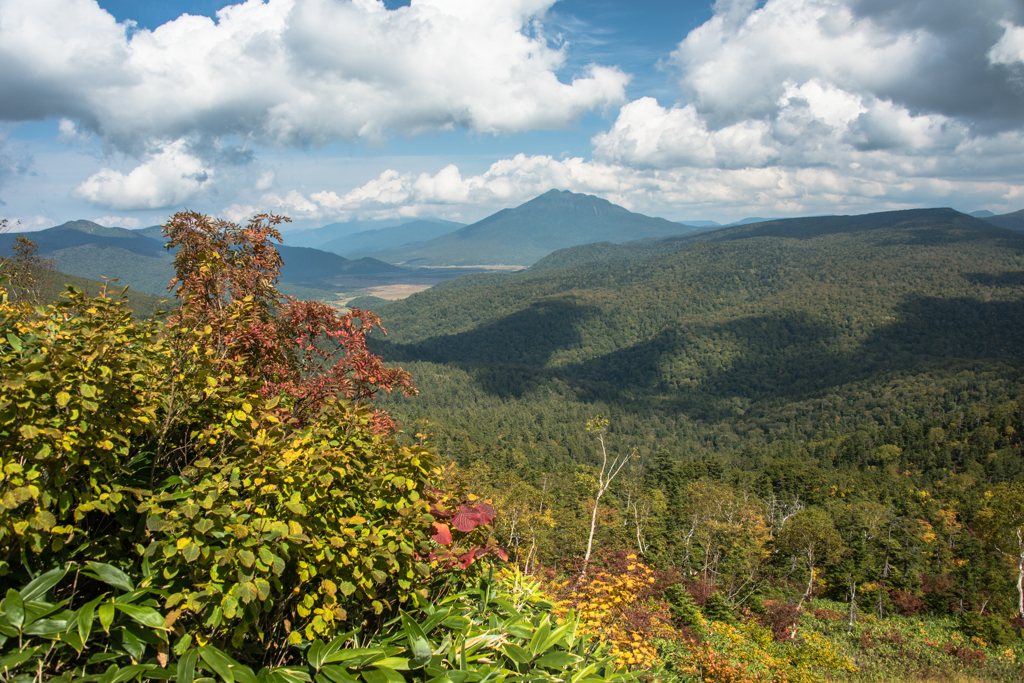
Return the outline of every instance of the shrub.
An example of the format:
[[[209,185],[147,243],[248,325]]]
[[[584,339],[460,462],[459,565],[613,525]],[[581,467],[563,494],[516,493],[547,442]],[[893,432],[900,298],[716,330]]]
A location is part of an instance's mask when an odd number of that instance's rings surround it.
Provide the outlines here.
[[[959,623],[961,631],[968,637],[981,639],[987,643],[1003,646],[1008,646],[1016,640],[1016,635],[1009,620],[990,612],[982,613],[971,611],[960,615]]]
[[[708,621],[713,621],[725,623],[733,625],[737,624],[737,617],[732,607],[728,601],[721,593],[715,592],[710,595],[707,600],[702,609],[703,614]]]

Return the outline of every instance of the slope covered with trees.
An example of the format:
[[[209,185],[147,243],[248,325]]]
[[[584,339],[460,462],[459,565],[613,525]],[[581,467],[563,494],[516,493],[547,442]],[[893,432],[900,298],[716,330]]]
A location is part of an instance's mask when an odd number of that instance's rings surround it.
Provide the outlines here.
[[[409,425],[428,418],[445,452],[472,471],[469,479],[518,512],[515,525],[499,518],[500,539],[543,564],[584,555],[601,459],[583,426],[593,413],[610,416],[609,444],[618,452],[637,449],[636,466],[601,502],[599,546],[631,549],[662,568],[680,571],[704,617],[767,608],[780,625],[791,608],[790,632],[810,629],[836,637],[831,618],[869,644],[870,618],[927,613],[952,620],[967,645],[930,636],[947,663],[913,662],[925,676],[929,666],[956,668],[975,655],[997,665],[978,643],[1019,644],[1018,550],[1012,543],[1017,495],[1024,477],[1021,446],[1024,351],[1024,237],[954,211],[938,209],[862,216],[776,221],[612,248],[594,245],[553,253],[550,264],[513,275],[466,277],[379,309],[391,334],[374,348],[418,376],[419,397],[386,401],[392,413]],[[851,646],[851,660],[878,671],[871,647]]]

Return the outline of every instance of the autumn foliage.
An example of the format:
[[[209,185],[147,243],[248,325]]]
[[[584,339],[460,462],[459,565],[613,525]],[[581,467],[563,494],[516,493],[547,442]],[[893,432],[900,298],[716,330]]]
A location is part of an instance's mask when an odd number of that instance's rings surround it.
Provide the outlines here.
[[[195,329],[209,329],[208,341],[224,360],[241,363],[243,371],[262,380],[261,395],[287,394],[294,398],[293,417],[307,421],[331,396],[363,401],[371,399],[379,391],[401,390],[409,396],[417,392],[408,373],[398,368],[387,368],[379,357],[367,351],[366,336],[376,328],[385,333],[376,314],[356,308],[344,314],[321,302],[301,300],[280,294],[276,288],[283,260],[272,243],[282,241],[278,226],[290,219],[270,214],[255,215],[245,227],[192,212],[176,213],[164,227],[168,248],[174,250],[176,275],[169,284],[182,304],[172,316],[170,323]],[[393,431],[395,425],[385,413],[377,411],[377,430]]]
[[[380,325],[375,315],[358,310],[343,314],[321,304],[280,296],[275,287],[282,260],[270,242],[279,239],[280,216],[256,216],[245,228],[189,212],[172,217],[166,228],[178,272],[173,284],[181,305],[168,318],[134,319],[123,298],[104,293],[92,298],[72,288],[60,302],[36,309],[13,305],[0,287],[0,577],[23,584],[48,569],[62,575],[101,561],[120,586],[146,586],[146,620],[162,609],[155,641],[139,645],[119,635],[132,662],[158,647],[158,663],[215,646],[254,666],[286,661],[292,648],[356,628],[373,629],[401,607],[429,603],[431,587],[487,554],[502,554],[488,538],[494,510],[464,493],[443,494],[442,469],[427,443],[401,445],[394,440],[394,423],[370,401],[379,390],[414,392],[408,373],[387,367],[366,348],[366,335]],[[83,579],[56,590],[55,603],[106,613],[110,584]],[[101,674],[88,649],[71,648],[45,666]],[[438,525],[456,530],[451,543],[438,543]]]

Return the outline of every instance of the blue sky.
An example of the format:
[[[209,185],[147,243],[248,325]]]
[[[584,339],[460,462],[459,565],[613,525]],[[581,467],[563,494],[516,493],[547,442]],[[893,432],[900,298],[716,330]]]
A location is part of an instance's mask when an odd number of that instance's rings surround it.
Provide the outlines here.
[[[631,209],[676,220],[847,213],[928,206],[1007,212],[1024,208],[1024,8],[1017,0],[720,0],[686,1],[418,0],[410,4],[369,0],[251,0],[242,4],[210,0],[0,0],[0,215],[35,230],[78,218],[127,227],[151,226],[184,207],[239,220],[259,210],[289,214],[299,229],[337,221],[434,217],[470,222],[554,188],[599,195]]]

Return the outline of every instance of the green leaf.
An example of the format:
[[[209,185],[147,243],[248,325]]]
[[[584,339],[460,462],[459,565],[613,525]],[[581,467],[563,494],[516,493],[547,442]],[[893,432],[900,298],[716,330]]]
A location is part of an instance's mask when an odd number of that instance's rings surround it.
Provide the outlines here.
[[[261,578],[257,578],[252,582],[256,587],[258,597],[261,601],[265,601],[270,597],[271,585],[266,579]]]
[[[220,676],[227,683],[234,683],[234,677],[231,665],[231,660],[223,653],[212,646],[207,645],[199,648],[199,653],[204,663]]]
[[[307,660],[313,668],[319,670],[323,662],[323,655],[325,648],[324,642],[318,638],[313,641],[306,653]]]
[[[17,651],[1,659],[0,660],[0,669],[11,671],[34,656],[42,648],[37,647],[33,648],[27,648],[23,650]]]
[[[7,333],[7,339],[9,343],[16,352],[21,352],[23,347],[21,339],[12,333]]]
[[[324,663],[330,663],[344,661],[357,658],[383,654],[382,648],[353,648],[349,649],[342,649],[332,653],[324,658]]]
[[[534,663],[535,666],[541,666],[549,668],[562,669],[583,660],[580,656],[567,652],[554,652],[538,658]]]
[[[114,678],[119,670],[119,666],[112,664],[98,680],[98,683],[113,683]]]
[[[10,625],[20,630],[24,622],[25,613],[23,600],[21,595],[13,589],[9,589],[3,603],[4,612]]]
[[[409,670],[409,661],[407,658],[393,657],[386,657],[386,658],[373,662],[374,666],[398,670]]]
[[[518,664],[525,664],[531,661],[532,659],[531,655],[523,648],[513,643],[506,643],[500,649],[511,659]]]
[[[242,564],[246,567],[250,567],[254,564],[255,560],[255,556],[253,552],[249,550],[242,550],[238,552],[238,557]]]
[[[104,596],[100,596],[91,601],[78,610],[76,617],[79,635],[83,643],[87,643],[91,632],[95,615],[96,606],[101,602]]]
[[[338,588],[340,592],[345,596],[349,596],[356,591],[356,586],[348,581],[346,581],[341,583]]]
[[[127,629],[120,630],[122,645],[125,651],[136,661],[141,660],[145,650],[145,646],[137,636]]]
[[[177,666],[177,683],[193,683],[196,665],[199,654],[197,649],[189,649],[179,660]]]
[[[334,683],[356,683],[356,679],[351,676],[344,667],[337,665],[327,665],[322,668],[322,672],[328,679]]]
[[[158,668],[154,665],[148,664],[138,664],[136,665],[132,665],[119,670],[113,679],[111,683],[122,683],[135,677],[141,672]]]
[[[259,683],[256,675],[250,668],[239,663],[217,648],[208,645],[199,648],[199,653],[205,663],[209,665],[226,683],[233,683],[237,681],[241,683]]]
[[[292,667],[281,667],[275,669],[270,673],[282,683],[310,683],[312,680],[306,671]]]
[[[410,652],[413,654],[412,661],[414,668],[422,667],[430,661],[433,653],[430,643],[424,636],[416,639],[410,646]]]
[[[139,624],[152,628],[162,630],[166,630],[165,619],[160,613],[149,607],[117,603],[116,608],[126,614]]]
[[[184,559],[188,562],[193,562],[198,559],[200,552],[200,547],[195,543],[190,543],[184,547],[181,552]]]
[[[49,590],[63,579],[67,572],[70,565],[68,566],[51,570],[43,574],[31,582],[21,589],[20,594],[23,601],[33,601],[43,598]]]
[[[67,629],[67,620],[63,619],[39,619],[26,626],[23,630],[23,634],[51,636],[59,634]]]
[[[541,651],[541,647],[547,639],[550,632],[550,622],[547,616],[545,616],[529,643],[528,648],[531,654],[535,656]]]
[[[362,671],[360,676],[368,683],[405,683],[404,676],[393,669],[385,667],[374,667]]]
[[[114,619],[115,611],[114,603],[103,603],[98,608],[98,614],[100,623],[105,632],[109,633],[109,628]]]
[[[87,565],[91,572],[83,572],[87,575],[102,581],[114,587],[127,592],[135,591],[135,587],[129,577],[119,569],[108,564],[98,562],[88,561]]]
[[[563,639],[571,625],[573,625],[571,621],[566,621],[565,623],[553,630],[549,636],[545,640],[540,650],[542,652],[546,652],[550,650]]]
[[[252,582],[245,582],[237,585],[234,589],[235,594],[243,603],[247,604],[258,598],[258,590],[256,585]]]

